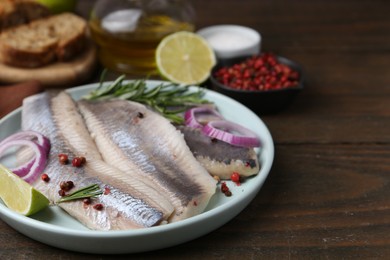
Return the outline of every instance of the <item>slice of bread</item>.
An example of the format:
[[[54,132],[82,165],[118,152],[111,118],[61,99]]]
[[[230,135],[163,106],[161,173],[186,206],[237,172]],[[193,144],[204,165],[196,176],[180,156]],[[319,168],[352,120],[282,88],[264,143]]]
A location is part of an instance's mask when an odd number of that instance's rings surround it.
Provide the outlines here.
[[[83,50],[86,44],[88,27],[86,21],[80,17],[75,15],[71,13],[63,13],[65,14],[55,16],[49,19],[53,25],[55,29],[56,34],[59,40],[57,45],[56,52],[56,57],[61,61],[65,61],[70,59]]]
[[[5,31],[0,34],[0,62],[11,66],[32,68],[46,65],[55,61],[67,61],[82,51],[86,43],[87,35],[87,25],[85,20],[71,13],[64,13],[48,17],[36,20],[30,23],[11,28]]]
[[[0,32],[6,29],[23,24],[31,22],[31,21],[49,16],[51,13],[47,7],[33,0],[0,0]]]

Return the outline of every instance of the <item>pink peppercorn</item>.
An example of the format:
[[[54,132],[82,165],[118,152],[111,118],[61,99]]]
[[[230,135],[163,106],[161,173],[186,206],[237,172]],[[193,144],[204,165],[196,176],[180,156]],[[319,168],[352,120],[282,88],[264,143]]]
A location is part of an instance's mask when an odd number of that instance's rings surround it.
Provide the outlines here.
[[[271,90],[293,87],[298,85],[299,77],[299,73],[286,65],[279,62],[274,54],[269,53],[265,53],[261,55],[251,57],[242,62],[229,67],[222,67],[215,72],[213,76],[221,83],[229,87],[240,90],[258,91]]]

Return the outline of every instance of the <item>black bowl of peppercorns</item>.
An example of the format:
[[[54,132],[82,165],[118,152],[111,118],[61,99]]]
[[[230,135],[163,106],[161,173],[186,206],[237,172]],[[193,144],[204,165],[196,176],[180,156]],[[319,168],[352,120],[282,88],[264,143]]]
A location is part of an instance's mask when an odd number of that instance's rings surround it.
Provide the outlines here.
[[[233,98],[240,102],[259,114],[268,114],[278,112],[291,103],[295,95],[303,89],[303,77],[301,67],[296,63],[286,58],[275,55],[271,53],[264,53],[254,56],[249,56],[220,60],[216,66],[211,71],[210,81],[212,88],[216,91]]]

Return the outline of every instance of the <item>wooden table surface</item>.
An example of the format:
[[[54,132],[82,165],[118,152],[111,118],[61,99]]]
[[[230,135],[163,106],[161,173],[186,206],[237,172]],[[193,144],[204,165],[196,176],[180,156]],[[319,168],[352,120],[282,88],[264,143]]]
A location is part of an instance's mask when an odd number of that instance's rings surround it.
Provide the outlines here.
[[[390,259],[390,14],[390,1],[371,0],[315,1],[252,0],[202,1],[193,1],[197,14],[197,28],[217,24],[240,24],[254,28],[262,34],[262,49],[287,57],[303,65],[306,76],[305,88],[288,108],[277,114],[261,116],[272,134],[276,151],[273,167],[263,187],[253,201],[238,216],[222,227],[198,239],[167,249],[120,257],[127,258],[204,259],[344,259]],[[102,259],[111,256],[81,254],[51,247],[35,241],[19,233],[0,220],[0,259]],[[78,10],[87,15],[90,1],[82,0]],[[0,86],[0,96],[11,95]]]

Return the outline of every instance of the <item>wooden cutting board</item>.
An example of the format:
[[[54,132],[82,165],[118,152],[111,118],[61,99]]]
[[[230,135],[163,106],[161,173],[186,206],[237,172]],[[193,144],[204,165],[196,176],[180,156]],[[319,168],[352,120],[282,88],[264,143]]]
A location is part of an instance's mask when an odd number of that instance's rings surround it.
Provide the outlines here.
[[[0,83],[10,84],[33,80],[37,80],[45,87],[72,87],[82,83],[91,76],[95,69],[97,64],[97,54],[96,47],[91,43],[84,52],[69,62],[58,62],[43,67],[30,69],[28,68],[19,68],[10,66],[0,63]]]

